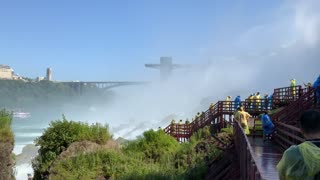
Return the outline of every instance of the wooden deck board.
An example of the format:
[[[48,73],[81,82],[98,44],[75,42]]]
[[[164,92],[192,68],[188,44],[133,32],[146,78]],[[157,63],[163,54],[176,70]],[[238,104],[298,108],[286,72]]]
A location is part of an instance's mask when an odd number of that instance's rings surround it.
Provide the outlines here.
[[[254,138],[250,137],[249,136],[249,140],[253,150],[257,165],[260,168],[262,176],[266,179],[270,179],[275,180],[280,178],[276,169],[276,166],[280,160],[282,156],[282,152],[278,148],[276,145],[271,142],[267,141],[268,142],[263,142],[263,139],[259,137]]]

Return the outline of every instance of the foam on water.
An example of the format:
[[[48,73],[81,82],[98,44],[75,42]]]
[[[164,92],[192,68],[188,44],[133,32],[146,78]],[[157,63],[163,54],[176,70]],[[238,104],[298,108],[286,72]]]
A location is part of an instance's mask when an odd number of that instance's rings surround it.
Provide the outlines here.
[[[31,164],[23,164],[16,166],[15,171],[15,176],[16,180],[26,180],[28,178],[27,174],[32,174],[33,176],[33,170]]]

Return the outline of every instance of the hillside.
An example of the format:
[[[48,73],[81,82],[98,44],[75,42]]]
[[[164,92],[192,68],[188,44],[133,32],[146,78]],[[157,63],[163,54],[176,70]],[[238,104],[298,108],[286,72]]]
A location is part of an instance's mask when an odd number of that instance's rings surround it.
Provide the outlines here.
[[[85,93],[80,96],[78,92],[73,88],[69,86],[62,83],[52,82],[48,81],[32,82],[17,81],[9,80],[0,80],[0,107],[5,107],[10,109],[21,108],[25,108],[37,106],[42,106],[42,104],[51,105],[56,105],[68,102],[76,101],[83,102],[94,101],[98,103],[106,99],[112,100],[112,95],[111,91],[102,90],[98,88],[92,87],[86,89]]]

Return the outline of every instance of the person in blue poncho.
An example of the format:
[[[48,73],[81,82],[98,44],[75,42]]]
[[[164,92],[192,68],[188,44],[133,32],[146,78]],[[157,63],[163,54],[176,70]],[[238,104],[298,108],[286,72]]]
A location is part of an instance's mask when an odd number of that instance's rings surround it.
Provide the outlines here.
[[[240,95],[239,97],[238,95],[235,99],[234,109],[236,110],[239,106],[240,108],[241,99]]]
[[[314,81],[313,88],[316,89],[317,103],[320,104],[320,74],[315,82]]]
[[[270,117],[268,115],[268,111],[266,111],[262,114],[261,121],[262,121],[263,133],[264,138],[262,139],[266,140],[271,139],[272,135],[272,134],[274,131],[274,126],[273,122],[272,122]]]

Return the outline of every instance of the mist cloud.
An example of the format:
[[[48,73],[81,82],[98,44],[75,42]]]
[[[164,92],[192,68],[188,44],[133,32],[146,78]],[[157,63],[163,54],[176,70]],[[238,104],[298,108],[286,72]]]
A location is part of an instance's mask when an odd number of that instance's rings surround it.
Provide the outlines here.
[[[203,59],[211,59],[210,65],[206,65],[206,68],[190,70],[177,70],[168,82],[154,82],[148,86],[141,86],[115,89],[116,95],[116,100],[110,105],[106,107],[89,107],[95,111],[96,116],[82,116],[83,119],[90,119],[89,123],[97,121],[110,124],[116,136],[121,136],[125,138],[134,138],[145,130],[151,128],[164,127],[169,124],[173,117],[177,120],[189,118],[190,120],[197,112],[206,110],[211,102],[215,103],[219,100],[224,100],[226,96],[230,95],[234,97],[241,94],[242,99],[246,98],[249,94],[259,91],[263,94],[272,92],[274,88],[279,87],[289,86],[291,78],[296,78],[299,85],[308,82],[313,82],[318,75],[320,66],[319,39],[320,18],[318,10],[319,8],[319,1],[290,1],[283,3],[282,7],[276,10],[274,14],[273,22],[262,22],[252,27],[249,27],[247,32],[240,34],[238,38],[232,42],[240,49],[230,48],[226,45],[223,52],[228,52],[229,54],[221,55],[211,54],[210,46],[201,51]]]

